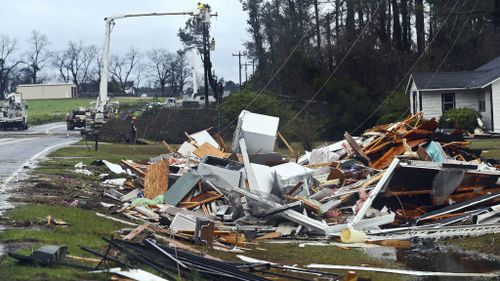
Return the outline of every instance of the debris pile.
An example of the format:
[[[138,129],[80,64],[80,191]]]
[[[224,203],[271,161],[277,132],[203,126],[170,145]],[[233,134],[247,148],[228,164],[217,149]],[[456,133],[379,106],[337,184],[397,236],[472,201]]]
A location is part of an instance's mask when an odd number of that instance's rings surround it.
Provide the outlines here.
[[[113,173],[125,175],[124,179],[115,179],[104,183],[110,188],[104,195],[110,200],[101,204],[126,218],[130,225],[137,228],[122,230],[127,241],[147,230],[155,235],[172,236],[220,250],[243,250],[263,239],[274,239],[294,236],[303,237],[338,238],[345,243],[387,240],[408,240],[412,238],[433,238],[500,233],[500,171],[493,165],[481,160],[480,152],[468,148],[469,143],[462,137],[437,132],[438,123],[434,120],[425,120],[421,114],[413,115],[398,123],[376,126],[357,138],[346,132],[344,140],[312,150],[299,157],[278,131],[279,118],[243,111],[239,117],[231,148],[227,146],[219,135],[213,136],[206,130],[193,134],[186,134],[187,139],[177,150],[163,141],[167,153],[142,163],[122,159],[120,165],[104,162]],[[275,151],[277,138],[291,151],[287,157]]]

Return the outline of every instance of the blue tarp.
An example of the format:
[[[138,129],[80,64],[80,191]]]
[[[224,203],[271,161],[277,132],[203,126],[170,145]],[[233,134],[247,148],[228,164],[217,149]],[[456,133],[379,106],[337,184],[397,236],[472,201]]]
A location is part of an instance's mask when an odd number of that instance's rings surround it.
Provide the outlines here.
[[[431,142],[425,146],[425,149],[428,155],[432,158],[433,162],[442,163],[445,161],[446,157],[446,156],[441,146],[438,142],[433,141]]]

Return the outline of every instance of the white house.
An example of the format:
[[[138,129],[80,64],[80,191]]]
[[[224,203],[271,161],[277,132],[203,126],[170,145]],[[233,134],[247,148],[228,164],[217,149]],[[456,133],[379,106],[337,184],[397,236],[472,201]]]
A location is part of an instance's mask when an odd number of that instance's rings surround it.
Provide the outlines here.
[[[18,93],[22,94],[22,98],[25,100],[32,100],[55,99],[74,99],[78,97],[76,85],[72,83],[64,83],[60,84],[34,84],[18,85],[16,91]]]
[[[423,112],[425,118],[434,118],[439,119],[442,113],[450,109],[459,108],[471,108],[480,112],[486,130],[500,132],[500,56],[486,64],[472,71],[454,72],[420,73],[414,73],[410,76],[406,91],[410,98],[412,113]]]

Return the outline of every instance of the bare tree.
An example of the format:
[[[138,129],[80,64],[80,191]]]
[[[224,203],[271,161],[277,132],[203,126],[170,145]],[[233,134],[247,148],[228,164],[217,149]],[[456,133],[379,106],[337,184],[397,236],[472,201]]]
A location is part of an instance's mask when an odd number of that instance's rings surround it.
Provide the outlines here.
[[[88,46],[84,46],[82,41],[77,43],[70,40],[66,49],[66,50],[53,54],[53,64],[59,73],[61,79],[65,82],[71,81],[76,85],[78,90],[80,90],[83,84],[88,83],[91,78],[91,66],[95,59],[97,53],[97,49],[94,45]]]
[[[134,85],[136,90],[135,93],[137,96],[139,93],[139,89],[141,85],[142,79],[145,78],[144,76],[147,68],[146,64],[141,64],[141,63],[137,65],[135,72],[135,81]]]
[[[49,51],[47,49],[48,45],[50,44],[46,36],[38,31],[34,30],[31,35],[28,41],[30,45],[30,50],[25,53],[25,62],[27,65],[27,70],[29,73],[32,83],[36,84],[40,82],[39,73],[43,68],[50,57]]]
[[[67,58],[66,54],[63,50],[62,52],[54,52],[52,55],[52,64],[55,69],[56,69],[59,75],[61,81],[65,82],[63,83],[67,83],[70,81],[69,76],[69,71],[67,67]]]
[[[172,71],[174,75],[176,82],[176,89],[182,94],[187,83],[187,81],[190,75],[191,75],[191,71],[189,67],[186,62],[186,52],[182,50],[177,52],[174,63],[172,65]],[[173,94],[177,94],[177,91],[176,93]]]
[[[149,52],[148,57],[151,62],[151,69],[152,77],[154,77],[154,81],[160,88],[163,97],[165,93],[166,86],[172,75],[171,66],[174,60],[174,55],[170,53],[165,49],[155,49]]]
[[[103,63],[102,50],[103,49],[96,49],[96,53],[94,57],[94,60],[91,67],[89,76],[88,87],[84,90],[91,92],[98,92],[99,90],[102,72]]]
[[[126,89],[132,86],[134,81],[130,79],[132,79],[134,69],[137,67],[140,61],[140,54],[138,50],[132,47],[124,57],[120,57],[116,56],[112,57],[110,61],[110,65],[109,69],[113,79],[119,84],[122,93],[125,93]]]
[[[13,58],[16,50],[17,42],[16,40],[4,35],[0,36],[0,99],[5,99],[5,93],[9,88],[12,81],[12,76],[13,72],[17,66],[21,63],[21,60],[17,60]]]

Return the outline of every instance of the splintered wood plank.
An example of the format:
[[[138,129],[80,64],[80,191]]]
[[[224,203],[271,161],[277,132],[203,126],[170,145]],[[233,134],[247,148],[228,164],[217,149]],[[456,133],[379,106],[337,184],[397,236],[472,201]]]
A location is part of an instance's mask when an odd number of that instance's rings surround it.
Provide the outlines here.
[[[290,154],[290,155],[294,156],[296,154],[294,150],[288,142],[278,130],[277,136],[279,137],[279,138],[287,148],[289,150]]]
[[[230,152],[227,147],[225,143],[223,138],[222,137],[218,132],[215,136],[215,139],[218,144],[224,153],[225,152]]]
[[[227,158],[231,155],[230,153],[226,153],[219,150],[208,142],[207,142],[197,148],[193,153],[194,154],[200,158],[202,158],[208,155],[213,156],[220,158]]]
[[[390,149],[381,157],[373,163],[373,167],[377,169],[386,169],[390,164],[395,157],[401,155],[406,151],[403,145],[401,144],[397,144],[399,145],[394,146]],[[412,148],[413,148],[422,143],[426,141],[425,139],[418,139],[414,140],[408,141],[408,145]]]
[[[244,246],[247,244],[246,241],[245,236],[244,234],[230,233],[228,234],[221,234],[217,236],[219,236],[219,240],[227,244],[229,244],[239,246]]]
[[[131,240],[135,238],[138,235],[148,228],[150,224],[144,224],[142,225],[141,225],[132,230],[132,231],[123,238],[123,240]]]
[[[359,145],[348,132],[345,132],[344,137],[348,144],[354,152],[357,155],[365,159],[370,167],[372,166],[371,159],[370,159]]]
[[[426,161],[432,161],[432,159],[428,154],[423,146],[419,146],[418,151],[417,149],[417,154],[421,160]]]
[[[170,146],[166,141],[162,141],[162,144],[169,153],[177,153],[177,150]]]
[[[129,168],[130,169],[139,176],[142,177],[146,176],[145,175],[145,170],[146,170],[148,165],[147,165],[136,163],[130,160],[121,160],[121,164]]]
[[[256,238],[255,240],[264,240],[278,238],[282,236],[283,235],[279,232],[272,232],[268,233],[262,236]]]
[[[148,166],[147,165],[146,173],[144,177],[144,196],[149,199],[153,199],[158,196],[163,194],[167,191],[168,187],[169,173],[169,165],[168,161],[164,160]]]
[[[181,202],[180,201],[179,206],[187,209],[192,209],[201,205],[209,203],[219,199],[223,197],[223,195],[216,192],[208,191],[208,192],[197,195],[191,198],[191,200],[187,202]]]

